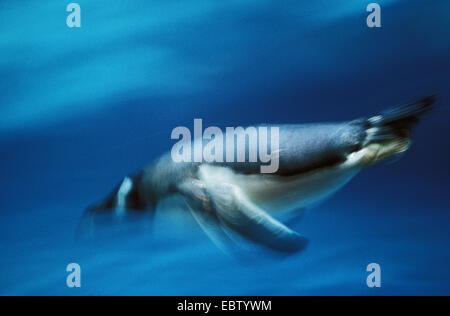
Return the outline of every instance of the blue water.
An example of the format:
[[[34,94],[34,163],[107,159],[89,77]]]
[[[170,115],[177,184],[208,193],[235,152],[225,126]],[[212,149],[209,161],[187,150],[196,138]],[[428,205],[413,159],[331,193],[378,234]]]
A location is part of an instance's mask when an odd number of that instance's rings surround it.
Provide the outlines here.
[[[450,1],[378,0],[382,8],[382,29],[370,29],[365,25],[367,1],[354,0],[276,1],[252,0],[214,1],[78,1],[82,9],[82,29],[69,29],[66,25],[66,1],[0,1],[0,217],[0,294],[79,295],[83,294],[218,295],[360,295],[403,294],[450,295],[449,125],[450,79]],[[339,193],[290,225],[311,240],[307,250],[288,257],[255,256],[248,263],[225,254],[215,247],[191,218],[182,220],[159,213],[153,230],[136,223],[112,227],[91,241],[77,241],[75,231],[86,206],[102,197],[122,178],[171,148],[170,131],[177,126],[192,126],[193,118],[202,118],[205,125],[234,126],[262,123],[292,123],[347,120],[376,113],[386,107],[433,93],[439,94],[439,107],[416,128],[413,148],[397,163],[379,165],[362,172]],[[66,288],[66,266],[73,261],[82,267],[82,288]],[[373,262],[381,265],[382,288],[371,289],[366,286],[366,266]]]

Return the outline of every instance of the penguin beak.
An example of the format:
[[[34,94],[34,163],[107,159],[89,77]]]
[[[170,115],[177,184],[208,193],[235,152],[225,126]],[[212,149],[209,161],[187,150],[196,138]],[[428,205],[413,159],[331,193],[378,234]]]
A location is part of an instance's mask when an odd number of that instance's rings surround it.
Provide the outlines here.
[[[147,205],[146,204],[145,199],[142,198],[137,186],[136,183],[139,178],[135,177],[125,177],[115,188],[110,195],[100,202],[88,207],[88,212],[95,213],[117,209],[117,208],[122,209],[145,210]]]
[[[103,211],[106,211],[114,209],[114,206],[118,191],[120,186],[116,186],[112,192],[105,198],[96,203],[92,204],[92,205],[87,207],[87,211],[90,213],[95,213]]]
[[[111,197],[107,199],[99,202],[87,207],[87,209],[88,213],[96,213],[104,211],[112,210],[113,208],[113,197]]]
[[[87,212],[90,213],[97,213],[97,212],[106,210],[105,204],[103,203],[98,203],[87,207]]]
[[[99,204],[95,204],[88,206],[86,210],[91,213],[93,213],[99,211],[103,209],[102,204],[98,203]]]

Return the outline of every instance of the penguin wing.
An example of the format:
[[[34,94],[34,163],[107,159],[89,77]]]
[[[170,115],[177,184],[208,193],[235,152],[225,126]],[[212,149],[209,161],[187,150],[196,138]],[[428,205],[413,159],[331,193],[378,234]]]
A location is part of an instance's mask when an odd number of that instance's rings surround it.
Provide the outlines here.
[[[240,189],[233,185],[228,183],[223,183],[211,186],[206,186],[202,181],[196,180],[192,180],[183,183],[179,187],[180,192],[185,196],[190,208],[194,210],[193,215],[205,231],[216,244],[222,244],[225,239],[234,241],[236,239],[229,233],[232,232],[243,238],[276,251],[289,253],[299,251],[305,248],[307,244],[307,239],[303,237],[269,215],[251,202]],[[214,230],[210,229],[212,226]]]

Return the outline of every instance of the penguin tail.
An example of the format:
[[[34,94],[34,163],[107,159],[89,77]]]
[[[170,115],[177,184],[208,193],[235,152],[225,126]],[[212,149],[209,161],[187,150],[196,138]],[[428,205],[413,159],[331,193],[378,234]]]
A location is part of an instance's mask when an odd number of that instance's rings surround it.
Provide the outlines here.
[[[366,123],[367,123],[369,127],[387,128],[396,133],[408,132],[411,128],[411,126],[418,122],[420,117],[431,110],[436,102],[436,96],[432,95],[418,100],[412,103],[391,108],[379,114],[368,119]]]
[[[363,142],[362,146],[367,152],[363,163],[368,165],[392,156],[404,153],[410,147],[411,141],[411,131],[414,125],[418,123],[421,117],[432,110],[436,102],[436,96],[432,95],[423,98],[411,103],[391,108],[367,119],[363,122],[366,132],[366,136]]]

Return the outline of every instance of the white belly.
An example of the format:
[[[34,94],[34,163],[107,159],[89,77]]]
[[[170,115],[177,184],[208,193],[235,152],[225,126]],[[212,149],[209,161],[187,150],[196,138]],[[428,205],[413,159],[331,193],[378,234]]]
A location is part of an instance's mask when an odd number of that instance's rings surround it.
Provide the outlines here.
[[[208,184],[217,184],[218,182],[229,183],[238,186],[247,196],[252,202],[266,211],[275,214],[283,214],[298,209],[308,207],[319,202],[335,192],[344,185],[359,172],[360,168],[349,167],[345,165],[338,166],[296,176],[289,176],[289,177],[265,174],[259,174],[247,175],[235,173],[230,168],[219,167],[208,165],[201,165],[199,173],[200,178],[208,187]]]

